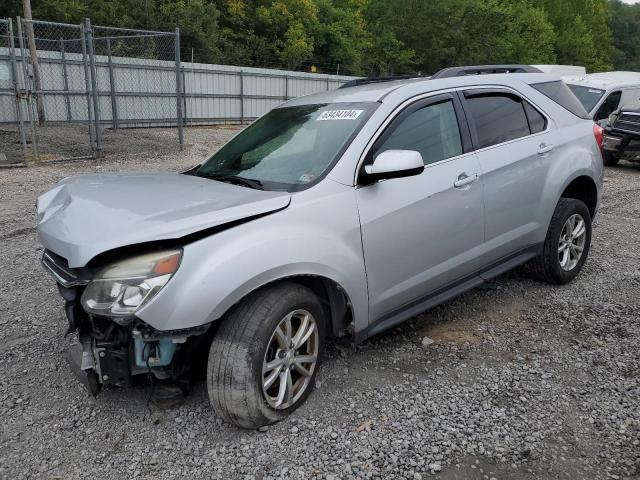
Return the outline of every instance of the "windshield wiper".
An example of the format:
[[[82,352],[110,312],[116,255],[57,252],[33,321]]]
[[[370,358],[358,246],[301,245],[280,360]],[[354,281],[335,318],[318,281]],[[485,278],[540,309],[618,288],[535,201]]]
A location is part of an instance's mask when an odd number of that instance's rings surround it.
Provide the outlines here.
[[[247,187],[259,190],[264,190],[264,186],[259,180],[249,179],[233,175],[218,174],[212,173],[198,173],[197,175],[202,177],[224,182]]]

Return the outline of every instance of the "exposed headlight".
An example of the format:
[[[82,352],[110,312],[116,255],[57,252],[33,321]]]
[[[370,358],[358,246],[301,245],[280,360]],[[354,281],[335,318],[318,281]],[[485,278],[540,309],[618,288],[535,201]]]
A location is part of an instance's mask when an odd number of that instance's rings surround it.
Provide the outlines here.
[[[616,113],[611,113],[608,118],[608,123],[609,125],[613,125],[615,122],[618,116],[618,114]]]
[[[113,317],[124,318],[132,316],[135,311],[154,297],[167,283],[179,267],[182,254],[182,250],[172,250],[143,255],[127,259],[110,265],[99,272],[89,284],[82,295],[81,301],[85,311],[91,314]]]

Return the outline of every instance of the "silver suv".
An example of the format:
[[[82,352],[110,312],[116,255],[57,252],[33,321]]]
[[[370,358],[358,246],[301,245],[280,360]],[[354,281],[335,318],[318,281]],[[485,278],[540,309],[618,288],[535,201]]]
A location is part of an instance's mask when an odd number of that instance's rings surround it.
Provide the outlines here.
[[[570,281],[580,272],[589,252],[592,222],[602,190],[601,132],[560,78],[538,73],[462,75],[455,69],[424,78],[373,82],[292,100],[261,117],[198,167],[183,173],[115,173],[83,175],[64,179],[38,199],[38,235],[44,247],[43,265],[54,275],[65,303],[70,332],[77,332],[79,342],[69,355],[77,374],[94,395],[105,385],[127,386],[150,375],[158,402],[172,401],[206,360],[206,382],[211,403],[221,418],[250,429],[278,421],[301,405],[313,389],[326,339],[342,337],[358,343],[521,264],[540,279],[559,285]]]

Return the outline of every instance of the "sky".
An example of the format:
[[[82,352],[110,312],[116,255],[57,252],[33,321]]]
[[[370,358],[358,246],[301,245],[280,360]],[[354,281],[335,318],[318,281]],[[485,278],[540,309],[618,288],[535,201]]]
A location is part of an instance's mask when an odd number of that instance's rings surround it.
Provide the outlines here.
[[[640,0],[622,0],[624,3],[631,4],[639,3],[640,1]]]

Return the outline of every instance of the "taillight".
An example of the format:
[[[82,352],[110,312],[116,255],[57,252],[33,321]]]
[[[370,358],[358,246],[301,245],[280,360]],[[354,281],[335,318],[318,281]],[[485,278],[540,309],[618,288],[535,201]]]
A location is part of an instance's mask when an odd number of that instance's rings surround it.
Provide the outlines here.
[[[599,125],[594,123],[593,128],[593,133],[597,144],[601,151],[602,153],[604,146],[604,128]]]

